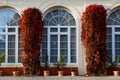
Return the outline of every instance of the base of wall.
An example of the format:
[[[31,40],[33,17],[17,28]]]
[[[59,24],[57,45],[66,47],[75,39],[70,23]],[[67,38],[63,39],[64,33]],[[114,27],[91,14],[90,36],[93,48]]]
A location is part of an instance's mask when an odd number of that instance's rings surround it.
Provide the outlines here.
[[[0,67],[0,70],[4,73],[1,75],[6,76],[12,76],[13,75],[13,71],[17,70],[16,69],[15,67],[8,67],[10,68],[6,67],[7,68],[3,67]],[[56,75],[59,73],[57,73],[58,69],[54,67],[50,67],[49,69],[50,75],[53,75],[51,76]],[[71,67],[65,67],[64,69],[63,67],[64,75],[66,75],[64,76],[71,75]],[[19,72],[19,76],[22,76],[23,74],[23,67],[18,67],[17,69]],[[43,75],[44,68],[40,68],[40,76],[44,76]],[[77,72],[77,76],[78,74],[78,67],[73,67],[76,68]]]

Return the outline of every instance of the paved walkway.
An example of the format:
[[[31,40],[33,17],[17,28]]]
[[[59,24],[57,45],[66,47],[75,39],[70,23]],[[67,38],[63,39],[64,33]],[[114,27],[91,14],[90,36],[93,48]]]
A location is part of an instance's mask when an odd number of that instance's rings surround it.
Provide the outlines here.
[[[49,77],[37,76],[29,77],[23,76],[19,76],[15,77],[11,76],[0,76],[0,80],[120,80],[120,76],[117,77],[113,76],[97,76],[89,77],[75,76],[76,77],[66,76],[61,77],[55,76],[47,76]]]

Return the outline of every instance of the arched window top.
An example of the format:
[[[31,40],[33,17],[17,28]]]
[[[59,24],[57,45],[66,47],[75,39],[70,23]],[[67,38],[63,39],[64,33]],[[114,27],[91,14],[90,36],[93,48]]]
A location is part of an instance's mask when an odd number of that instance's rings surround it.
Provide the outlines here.
[[[118,10],[113,11],[110,15],[107,20],[107,25],[120,25],[120,9],[116,9]]]
[[[46,14],[43,20],[44,20],[44,25],[47,26],[58,26],[56,25],[65,26],[75,26],[76,25],[75,21],[73,17],[70,13],[63,9],[55,9],[51,11]]]
[[[20,15],[16,12],[11,9],[7,8],[3,9],[5,8],[1,9],[0,10],[0,26],[15,26],[19,25],[19,23]]]

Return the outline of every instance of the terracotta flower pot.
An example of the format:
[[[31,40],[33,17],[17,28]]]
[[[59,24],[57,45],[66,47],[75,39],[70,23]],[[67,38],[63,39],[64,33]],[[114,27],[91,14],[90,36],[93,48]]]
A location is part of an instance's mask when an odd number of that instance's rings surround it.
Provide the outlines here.
[[[44,76],[49,76],[49,71],[44,71]]]
[[[19,71],[13,71],[13,76],[18,76],[19,75]]]
[[[119,71],[113,71],[113,75],[115,76],[119,76]]]
[[[71,76],[76,76],[76,72],[72,71],[71,72]]]
[[[63,71],[58,71],[58,76],[63,76]]]

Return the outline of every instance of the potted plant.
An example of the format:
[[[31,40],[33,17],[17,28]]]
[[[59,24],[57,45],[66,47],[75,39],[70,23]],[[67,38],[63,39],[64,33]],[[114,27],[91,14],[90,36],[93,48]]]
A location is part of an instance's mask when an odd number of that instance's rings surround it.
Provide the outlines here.
[[[114,61],[109,64],[108,63],[109,70],[110,68],[113,72],[114,77],[115,76],[119,76],[119,72],[118,68],[119,68],[118,64],[120,60],[120,57],[117,57],[115,61]]]
[[[44,70],[45,68],[44,72],[44,76],[49,76],[49,69],[48,58],[48,54],[46,53],[45,59]]]
[[[13,76],[18,76],[19,74],[18,67],[15,67],[15,71],[13,71]]]
[[[1,64],[3,61],[5,57],[5,54],[1,54],[0,57],[0,67],[1,65]],[[0,76],[2,76],[2,71],[0,69]]]
[[[54,67],[55,65],[58,69],[58,76],[63,76],[63,67],[67,65],[66,64],[64,61],[64,56],[62,55],[60,55],[60,60],[56,63],[54,63]]]
[[[77,72],[76,68],[73,68],[72,66],[71,71],[71,76],[76,76],[76,70]]]

